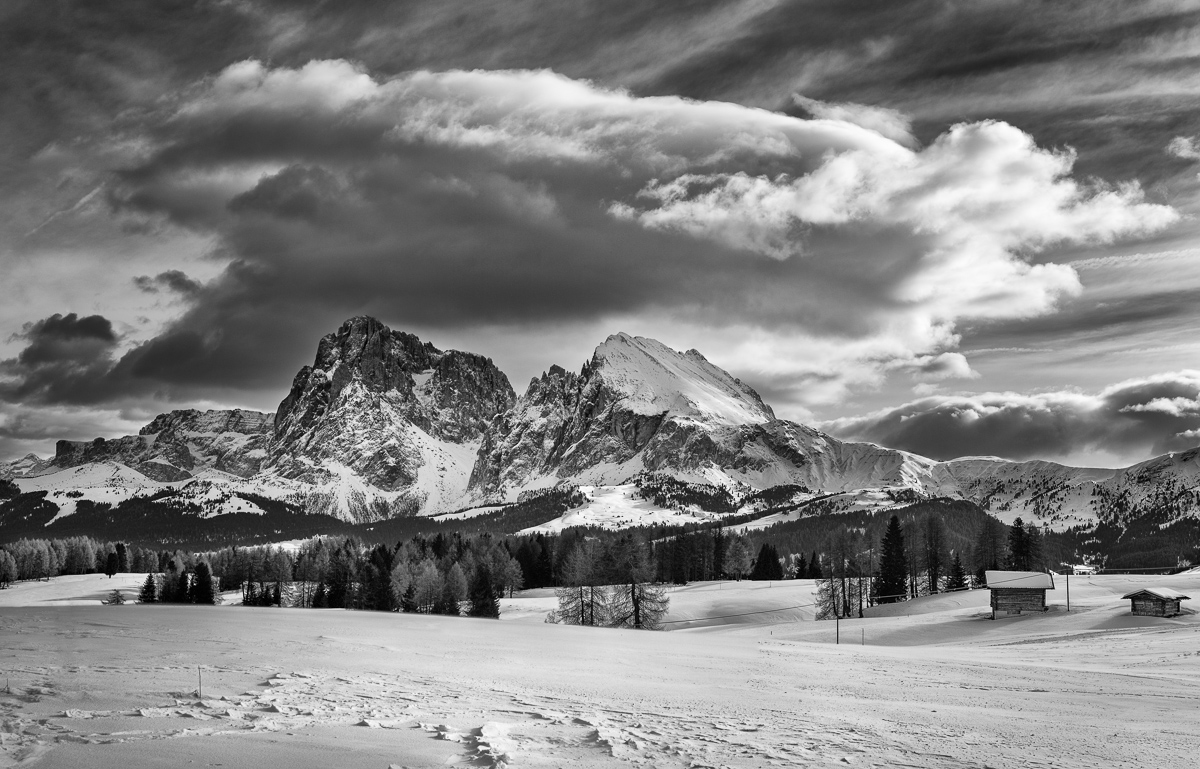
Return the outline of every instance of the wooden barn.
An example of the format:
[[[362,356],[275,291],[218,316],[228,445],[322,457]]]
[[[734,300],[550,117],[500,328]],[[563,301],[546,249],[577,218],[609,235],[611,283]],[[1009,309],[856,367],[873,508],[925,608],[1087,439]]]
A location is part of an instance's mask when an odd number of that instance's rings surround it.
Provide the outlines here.
[[[1145,588],[1124,595],[1122,599],[1130,599],[1132,614],[1142,616],[1172,617],[1181,613],[1180,602],[1184,600],[1190,600],[1188,596],[1169,588]]]
[[[992,619],[995,619],[998,613],[1009,615],[1031,612],[1043,612],[1047,610],[1045,596],[1046,590],[1054,589],[1053,575],[1047,573],[1022,571],[985,571],[986,586],[991,592]]]

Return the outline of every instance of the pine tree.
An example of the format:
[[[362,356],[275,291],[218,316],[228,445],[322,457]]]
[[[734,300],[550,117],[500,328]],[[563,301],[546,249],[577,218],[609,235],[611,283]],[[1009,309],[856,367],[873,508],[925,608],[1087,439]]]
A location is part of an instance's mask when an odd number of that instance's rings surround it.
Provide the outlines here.
[[[120,573],[129,573],[131,569],[129,550],[126,544],[122,542],[116,544],[116,554],[118,558],[118,564],[117,571]]]
[[[1043,536],[1040,530],[1032,520],[1025,527],[1025,541],[1027,556],[1027,570],[1042,571],[1045,567],[1045,560],[1043,544]]]
[[[105,600],[101,601],[105,605],[122,605],[126,602],[124,597],[119,589],[113,589]]]
[[[903,600],[907,592],[907,559],[904,542],[904,537],[898,517],[893,515],[888,524],[880,546],[881,553],[877,589],[880,603],[890,603]]]
[[[412,581],[409,585],[401,602],[401,610],[406,613],[414,613],[418,611],[418,607],[416,595],[416,582]]]
[[[485,562],[481,561],[476,565],[472,577],[468,595],[470,603],[468,615],[472,617],[499,618],[500,612],[490,566]]]
[[[965,589],[967,586],[966,574],[960,558],[959,553],[955,550],[952,560],[949,573],[945,587],[947,591],[956,591]]]
[[[104,572],[110,580],[118,571],[118,567],[119,561],[116,552],[109,552],[106,558]]]
[[[1030,554],[1027,533],[1022,519],[1018,517],[1011,526],[1008,537],[1008,558],[1005,565],[1008,569],[1018,571],[1030,571]]]
[[[211,570],[207,562],[201,560],[196,565],[194,571],[194,578],[191,591],[191,602],[196,604],[211,605],[216,604],[216,596],[213,589],[213,580]]]
[[[138,601],[139,603],[148,604],[156,603],[158,598],[155,574],[148,573],[140,591]]]
[[[940,580],[943,574],[946,554],[945,535],[945,527],[941,518],[931,514],[925,520],[924,533],[924,545],[925,567],[929,594],[938,594]]]
[[[808,563],[808,569],[807,578],[817,580],[821,579],[823,575],[820,559],[815,549],[812,553]]]
[[[1004,552],[1004,545],[1003,524],[996,519],[989,516],[979,531],[974,554],[975,573],[974,574],[977,585],[982,586],[985,582],[985,571],[990,570],[998,570],[1005,561]]]
[[[776,548],[769,543],[763,542],[748,579],[761,581],[772,580],[780,580],[784,577]]]
[[[312,598],[312,608],[327,608],[327,598],[326,589],[324,581],[319,581]]]
[[[808,566],[803,553],[793,555],[792,576],[793,579],[803,579],[807,578],[808,570]]]

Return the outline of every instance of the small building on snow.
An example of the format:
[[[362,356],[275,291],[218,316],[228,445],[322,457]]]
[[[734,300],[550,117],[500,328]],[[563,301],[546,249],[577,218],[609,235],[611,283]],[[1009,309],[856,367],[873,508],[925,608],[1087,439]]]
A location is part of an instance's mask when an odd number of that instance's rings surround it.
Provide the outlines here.
[[[1047,573],[1023,571],[989,571],[985,572],[986,587],[991,591],[992,620],[1001,612],[1007,615],[1020,614],[1024,612],[1043,612],[1047,610],[1045,596],[1046,590],[1054,589],[1053,575]]]
[[[1180,600],[1189,600],[1188,596],[1169,588],[1145,588],[1126,594],[1122,598],[1131,600],[1132,615],[1147,616],[1172,617],[1181,613]]]

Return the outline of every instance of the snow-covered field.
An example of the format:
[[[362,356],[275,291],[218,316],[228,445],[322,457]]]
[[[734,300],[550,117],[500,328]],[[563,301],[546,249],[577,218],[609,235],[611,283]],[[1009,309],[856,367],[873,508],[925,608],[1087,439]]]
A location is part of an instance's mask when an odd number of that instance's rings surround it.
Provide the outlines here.
[[[987,617],[987,591],[949,594],[871,610],[871,617],[834,623],[811,621],[812,582],[702,583],[671,589],[671,633],[619,631],[542,624],[553,591],[529,591],[503,603],[504,621],[323,610],[98,605],[113,586],[133,591],[141,575],[71,577],[0,590],[0,766],[69,767],[249,766],[284,767],[580,766],[1192,767],[1200,747],[1200,618],[1132,618],[1120,594],[1147,585],[1171,587],[1200,598],[1200,573],[1169,577],[1072,577],[1070,613],[1061,577],[1047,613],[991,621]]]

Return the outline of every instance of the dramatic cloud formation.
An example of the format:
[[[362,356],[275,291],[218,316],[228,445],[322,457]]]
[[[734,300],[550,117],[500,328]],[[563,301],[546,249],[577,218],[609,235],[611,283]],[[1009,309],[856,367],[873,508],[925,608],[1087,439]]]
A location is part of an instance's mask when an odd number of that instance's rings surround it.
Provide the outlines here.
[[[262,351],[296,345],[295,318],[315,315],[326,327],[360,307],[429,327],[498,323],[581,322],[636,312],[691,319],[692,324],[741,325],[799,339],[837,338],[841,388],[902,368],[925,380],[973,376],[965,358],[952,352],[961,319],[1037,316],[1080,289],[1071,267],[1030,263],[1029,255],[1058,242],[1097,243],[1160,229],[1178,217],[1169,207],[1147,203],[1136,184],[1084,186],[1070,178],[1072,154],[1039,149],[1028,134],[994,122],[960,125],[916,152],[856,123],[827,119],[808,120],[732,104],[632,95],[543,71],[413,73],[380,81],[345,61],[316,61],[294,70],[248,61],[230,66],[161,116],[110,193],[117,209],[217,235],[232,261],[221,278],[203,287],[172,273],[136,280],[143,290],[163,284],[189,295],[193,307],[164,333],[127,353],[118,368],[129,377],[188,387],[205,382],[245,385],[277,373],[278,360]],[[802,362],[774,373],[802,380],[814,372]]]
[[[1035,394],[993,393],[965,396],[932,396],[866,416],[834,420],[823,427],[841,437],[868,440],[941,459],[974,454],[1020,459],[1076,456],[1083,453],[1102,453],[1118,460],[1132,462],[1151,454],[1188,449],[1200,443],[1200,371],[1189,370],[1121,382],[1094,394],[1066,391]]]

